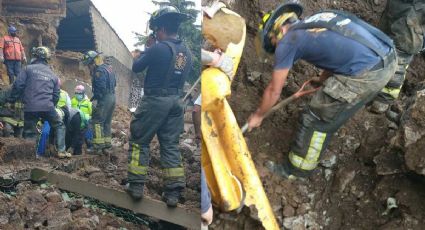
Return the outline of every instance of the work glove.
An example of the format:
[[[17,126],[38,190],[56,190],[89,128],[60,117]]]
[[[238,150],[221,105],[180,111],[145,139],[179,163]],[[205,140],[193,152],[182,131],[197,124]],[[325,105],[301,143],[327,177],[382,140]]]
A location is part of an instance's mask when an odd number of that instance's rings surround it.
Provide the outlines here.
[[[233,59],[225,54],[223,53],[222,53],[218,62],[212,65],[213,67],[217,67],[218,68],[228,76],[230,80],[232,80],[234,75],[233,70]]]
[[[22,60],[23,65],[24,64],[27,64],[27,60],[25,56],[24,56]]]
[[[0,55],[0,62],[2,62],[2,64],[5,60],[3,55]]]

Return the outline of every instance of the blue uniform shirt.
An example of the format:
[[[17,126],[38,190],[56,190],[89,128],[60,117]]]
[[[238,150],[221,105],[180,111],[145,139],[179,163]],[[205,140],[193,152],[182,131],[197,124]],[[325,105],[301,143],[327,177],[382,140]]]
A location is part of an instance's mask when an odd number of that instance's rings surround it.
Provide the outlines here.
[[[134,61],[132,68],[133,71],[137,73],[143,71],[147,68],[146,76],[144,82],[144,86],[146,89],[153,88],[180,88],[181,77],[185,78],[188,73],[189,68],[191,68],[192,62],[191,54],[187,51],[184,55],[176,65],[179,69],[180,67],[183,69],[177,70],[175,69],[174,73],[170,80],[169,85],[165,86],[163,85],[165,77],[169,69],[172,56],[172,52],[169,46],[161,42],[160,42],[147,49],[146,51],[141,57]],[[175,44],[176,48],[176,52],[179,53],[184,45],[182,41],[177,39],[169,39],[168,41]],[[177,74],[175,73],[181,71]]]
[[[112,66],[105,64],[101,64],[103,65],[98,66],[95,70],[92,77],[92,83],[93,89],[92,87],[93,97],[96,99],[100,99],[107,94],[110,93],[115,94],[116,80],[115,74],[112,69]]]
[[[318,32],[313,32],[313,30],[298,29],[296,30],[290,30],[278,43],[275,54],[275,70],[291,68],[297,60],[302,59],[314,65],[319,68],[338,74],[353,76],[359,75],[369,70],[376,65],[380,61],[380,57],[372,50],[360,43],[356,41],[329,30]],[[364,37],[376,44],[388,54],[389,48],[367,31],[361,28],[358,32]]]

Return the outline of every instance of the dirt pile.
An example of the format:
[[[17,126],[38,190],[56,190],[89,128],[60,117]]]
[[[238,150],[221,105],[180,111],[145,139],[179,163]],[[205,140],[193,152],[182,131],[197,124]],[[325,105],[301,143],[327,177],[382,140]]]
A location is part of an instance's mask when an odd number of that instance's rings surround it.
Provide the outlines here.
[[[34,167],[47,167],[66,172],[85,180],[111,188],[119,190],[124,190],[126,184],[129,129],[131,114],[124,107],[117,106],[113,119],[112,131],[113,153],[109,156],[90,157],[83,156],[69,160],[61,160],[53,158],[44,158],[36,159],[34,153],[34,143],[20,139],[8,138],[0,138],[0,154],[3,158],[0,168],[0,200],[2,204],[0,208],[0,229],[28,228],[49,229],[116,229],[122,227],[129,229],[149,229],[143,223],[136,224],[128,222],[134,220],[135,216],[125,221],[115,214],[97,208],[97,204],[88,203],[90,199],[60,191],[51,186],[32,184],[25,180],[29,178],[29,170]],[[199,209],[200,205],[200,150],[196,147],[193,134],[185,132],[182,136],[180,148],[186,172],[187,184],[184,207],[192,210]],[[162,192],[162,172],[160,164],[160,153],[159,144],[155,139],[151,146],[151,162],[148,174],[149,180],[145,188],[145,196],[160,200]],[[157,225],[156,221],[147,219],[148,224]],[[132,217],[131,212],[125,215]],[[11,177],[13,183],[8,183]],[[71,195],[71,199],[66,198]]]
[[[120,229],[124,227],[127,229],[150,229],[146,226],[133,224],[125,221],[101,209],[97,208],[86,199],[81,197],[76,196],[70,197],[72,195],[45,184],[38,185],[34,185],[29,182],[22,182],[17,186],[13,196],[4,193],[0,193],[0,200],[2,205],[0,207],[0,228],[3,229],[93,229]]]
[[[288,229],[421,229],[424,223],[424,210],[422,206],[425,202],[424,189],[425,185],[423,176],[417,175],[425,173],[423,152],[425,141],[423,134],[423,118],[424,100],[422,91],[415,92],[422,88],[425,77],[424,70],[425,62],[423,56],[417,55],[408,70],[407,79],[400,98],[393,107],[403,113],[400,125],[391,122],[383,115],[376,115],[364,109],[359,112],[335,134],[328,149],[325,153],[319,168],[311,178],[301,181],[288,181],[272,174],[263,166],[266,160],[282,161],[283,154],[288,153],[290,144],[295,133],[299,114],[310,98],[304,98],[288,106],[265,120],[260,128],[246,135],[246,140],[275,214],[280,225]],[[267,1],[233,1],[231,8],[242,15],[246,19],[248,26],[248,33],[246,45],[238,73],[232,85],[231,104],[239,124],[243,124],[250,114],[256,109],[264,89],[271,77],[272,63],[260,64],[256,57],[253,41],[257,26],[259,10],[268,11],[282,2],[269,0]],[[336,9],[349,11],[376,25],[387,1],[354,1],[302,0],[305,10],[304,17],[323,9]],[[255,221],[255,215],[245,210],[235,218],[227,214],[218,213],[212,229],[259,229],[260,224]],[[318,75],[320,71],[304,62],[300,62],[293,67],[281,97],[285,98],[294,93],[305,80]],[[396,207],[391,205],[395,198]]]

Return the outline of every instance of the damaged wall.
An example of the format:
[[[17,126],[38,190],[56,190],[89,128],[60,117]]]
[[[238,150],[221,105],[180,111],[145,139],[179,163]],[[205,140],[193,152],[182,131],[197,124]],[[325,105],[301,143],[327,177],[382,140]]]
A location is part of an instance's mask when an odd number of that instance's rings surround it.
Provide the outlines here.
[[[27,57],[30,57],[29,51],[32,47],[41,45],[46,46],[55,51],[51,63],[55,72],[62,80],[64,89],[68,91],[71,97],[73,94],[74,88],[77,84],[81,84],[85,85],[87,94],[91,97],[91,90],[89,86],[91,78],[87,67],[79,65],[81,53],[90,50],[96,50],[103,53],[107,57],[112,56],[111,63],[117,75],[117,102],[123,105],[128,105],[131,80],[135,74],[131,71],[132,59],[131,54],[123,42],[106,20],[102,17],[100,13],[89,0],[41,0],[44,5],[40,4],[40,1],[11,0],[0,1],[3,10],[0,19],[0,35],[7,34],[7,25],[15,25],[19,31],[18,34],[26,50]],[[9,12],[6,16],[3,12],[13,5],[26,6],[26,11],[19,11]],[[1,65],[0,72],[4,84],[8,84],[8,78],[4,65]],[[17,1],[25,3],[19,5]]]
[[[4,0],[0,2],[1,6],[0,11],[3,15],[9,15],[7,16],[15,15],[24,16],[22,15],[29,16],[33,16],[37,17],[41,14],[55,15],[56,16],[64,17],[66,12],[65,8],[66,4],[66,0]]]
[[[114,30],[101,15],[99,11],[93,6],[90,7],[90,12],[93,28],[95,38],[95,42],[97,50],[102,52],[108,56],[113,56],[128,68],[131,69],[132,63],[132,58],[131,54],[128,49],[123,42],[118,36]]]

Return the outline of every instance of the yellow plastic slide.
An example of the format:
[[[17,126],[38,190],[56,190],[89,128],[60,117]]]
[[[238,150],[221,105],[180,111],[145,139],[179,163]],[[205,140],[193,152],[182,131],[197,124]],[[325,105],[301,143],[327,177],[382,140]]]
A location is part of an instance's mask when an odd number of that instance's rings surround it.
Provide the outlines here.
[[[213,67],[205,69],[202,73],[202,123],[201,127],[203,139],[202,148],[202,166],[205,172],[208,184],[214,204],[224,211],[229,211],[237,209],[242,205],[255,206],[258,211],[258,217],[262,222],[265,229],[279,229],[276,220],[245,141],[231,108],[226,99],[231,93],[231,82],[227,76],[218,69]],[[204,16],[203,27],[203,35],[214,46],[221,49],[234,60],[234,72],[236,72],[244,47],[246,34],[245,20],[233,11],[223,8],[211,19]]]

